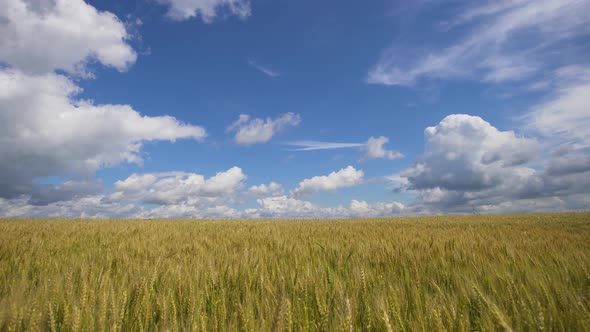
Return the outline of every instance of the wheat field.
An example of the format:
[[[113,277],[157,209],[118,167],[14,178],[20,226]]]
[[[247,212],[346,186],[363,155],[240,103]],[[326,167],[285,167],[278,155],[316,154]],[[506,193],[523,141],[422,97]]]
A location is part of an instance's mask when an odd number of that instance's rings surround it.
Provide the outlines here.
[[[534,331],[590,331],[590,213],[429,217],[343,220],[37,220],[0,220],[0,331],[33,330],[70,331],[120,330],[159,331],[487,331],[495,330]]]

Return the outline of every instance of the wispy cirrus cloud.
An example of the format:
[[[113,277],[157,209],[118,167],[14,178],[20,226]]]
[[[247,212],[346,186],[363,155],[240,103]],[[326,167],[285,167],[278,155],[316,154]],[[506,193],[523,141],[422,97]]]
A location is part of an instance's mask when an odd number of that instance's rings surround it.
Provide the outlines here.
[[[281,73],[270,68],[264,65],[258,63],[253,60],[249,59],[251,60],[248,60],[248,64],[262,73],[269,77],[274,78],[278,77],[282,74]]]
[[[572,150],[581,150],[590,148],[590,66],[582,66],[574,65],[560,68],[552,74],[552,80],[546,83],[548,92],[543,100],[532,107],[530,111],[524,114],[520,119],[524,124],[525,129],[543,137],[548,144],[554,147],[560,146]]]
[[[284,144],[295,147],[292,151],[302,151],[325,150],[331,149],[354,148],[359,148],[365,145],[362,143],[344,143],[328,142],[308,140],[297,141],[287,142]]]
[[[250,2],[246,0],[157,0],[161,3],[168,6],[167,16],[173,20],[180,21],[198,17],[202,19],[206,23],[212,23],[219,15],[234,15],[243,19],[249,17],[251,14],[251,9]]]
[[[382,136],[378,137],[370,137],[365,143],[351,143],[331,142],[308,140],[295,141],[283,143],[286,145],[296,147],[290,151],[308,151],[321,150],[344,149],[356,148],[365,152],[365,154],[360,161],[372,160],[373,159],[385,159],[392,160],[404,157],[404,155],[397,151],[387,149],[383,146],[389,142],[389,138]]]
[[[507,0],[491,2],[469,2],[458,15],[444,23],[445,34],[458,36],[455,41],[443,46],[425,48],[414,45],[397,45],[383,54],[380,59],[368,73],[367,81],[374,84],[412,86],[425,79],[471,79],[494,83],[524,80],[542,72],[547,69],[551,70],[561,66],[564,59],[581,59],[579,38],[587,37],[590,32],[590,2],[575,0]]]

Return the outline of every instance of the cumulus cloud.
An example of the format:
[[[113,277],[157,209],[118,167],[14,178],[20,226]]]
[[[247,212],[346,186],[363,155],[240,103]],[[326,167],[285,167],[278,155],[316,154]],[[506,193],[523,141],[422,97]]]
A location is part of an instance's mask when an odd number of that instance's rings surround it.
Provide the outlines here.
[[[124,71],[135,62],[137,55],[127,42],[131,38],[124,25],[115,15],[109,12],[102,12],[81,0],[55,0],[51,1],[35,0],[0,0],[0,62],[29,74],[44,74],[60,69],[72,74],[86,75],[86,62],[97,61],[105,65]]]
[[[250,2],[247,0],[158,0],[162,3],[168,6],[167,16],[174,20],[184,20],[199,16],[205,23],[210,23],[221,14],[234,15],[241,18],[245,18],[251,15],[251,11]]]
[[[268,185],[264,184],[256,185],[252,186],[248,189],[248,193],[249,193],[256,196],[264,196],[272,194],[278,194],[282,192],[282,186],[279,184],[275,182],[270,182]]]
[[[457,114],[446,117],[436,126],[425,129],[425,149],[414,165],[391,178],[400,187],[416,194],[417,200],[414,204],[432,212],[521,212],[577,209],[583,206],[585,189],[590,185],[590,168],[585,162],[581,155],[567,157],[569,153],[554,156],[547,161],[543,162],[544,168],[532,167],[531,164],[538,164],[537,152],[540,146],[536,140],[518,136],[510,131],[500,131],[479,117]],[[580,163],[570,164],[564,158],[580,158]]]
[[[281,196],[261,198],[257,200],[258,207],[244,211],[244,216],[252,218],[354,218],[383,217],[401,215],[411,213],[412,209],[405,206],[402,203],[396,202],[385,203],[381,202],[370,204],[364,201],[352,200],[349,206],[327,207],[319,206],[310,202],[282,195]]]
[[[162,140],[171,141],[184,138],[202,140],[207,134],[202,127],[184,124],[169,116],[161,116],[153,117],[143,116],[128,105],[96,105],[89,101],[74,98],[81,90],[74,82],[64,76],[51,73],[40,75],[30,75],[11,69],[2,69],[0,75],[0,166],[0,197],[14,197],[21,194],[31,194],[33,179],[54,176],[62,176],[91,177],[98,169],[114,166],[124,162],[135,163],[142,163],[141,148],[145,142]]]
[[[0,197],[13,198],[25,195],[31,204],[41,205],[66,200],[74,200],[101,192],[101,182],[89,180],[97,170],[125,162],[142,163],[140,152],[144,142],[162,140],[172,141],[182,138],[203,139],[206,134],[202,127],[183,124],[170,116],[150,117],[142,116],[128,105],[95,105],[92,101],[76,99],[82,89],[69,78],[55,72],[60,71],[84,77],[90,74],[86,65],[93,61],[124,71],[136,61],[136,54],[127,42],[131,37],[120,20],[110,12],[102,12],[80,0],[31,1],[15,0],[0,0],[0,65],[0,101]],[[69,180],[57,185],[39,184],[34,180],[54,176],[81,178],[81,181]]]
[[[133,174],[126,179],[115,182],[115,192],[109,196],[107,200],[113,202],[139,202],[160,205],[181,205],[198,207],[226,205],[234,201],[239,190],[243,188],[243,182],[247,177],[239,167],[234,166],[226,171],[220,172],[207,179],[203,175],[192,173],[179,172],[159,173]]]
[[[501,82],[521,80],[532,76],[549,67],[558,65],[563,58],[580,59],[575,38],[586,36],[590,31],[590,18],[586,13],[590,11],[589,1],[567,0],[558,1],[550,0],[505,0],[491,2],[467,2],[468,7],[446,24],[446,29],[454,29],[456,35],[466,31],[465,35],[453,43],[443,48],[432,48],[422,52],[417,52],[418,46],[406,45],[401,48],[394,48],[384,53],[379,61],[370,71],[367,79],[369,83],[412,86],[423,78],[462,78],[483,80],[489,82]],[[560,58],[554,57],[557,49]],[[412,50],[410,55],[406,50]]]
[[[203,219],[231,219],[242,218],[243,216],[242,212],[225,205],[212,205],[200,207],[191,204],[181,203],[182,204],[167,205],[163,205],[147,210],[143,210],[140,212],[135,214],[134,217],[143,219],[150,218],[150,219],[157,218],[180,218]]]
[[[438,187],[453,190],[477,190],[495,186],[504,181],[510,181],[517,171],[522,170],[517,167],[531,161],[537,156],[538,144],[536,140],[517,136],[514,132],[509,131],[501,132],[479,117],[462,114],[454,114],[446,117],[436,126],[426,128],[425,133],[426,146],[424,154],[413,166],[402,173],[410,182],[412,189],[421,189]]]
[[[516,212],[573,210],[588,207],[587,188],[590,184],[590,164],[587,151],[590,146],[590,69],[583,55],[584,40],[590,33],[589,2],[573,0],[559,1],[548,0],[534,1],[529,0],[507,1],[466,3],[460,14],[445,23],[444,28],[461,37],[444,47],[432,47],[421,54],[411,45],[386,51],[367,76],[370,83],[412,86],[426,79],[474,79],[492,83],[517,81],[526,87],[526,93],[544,91],[543,97],[519,118],[522,131],[534,139],[518,136],[510,131],[500,131],[481,119],[464,115],[452,115],[425,131],[426,147],[413,166],[389,178],[400,188],[408,190],[417,196],[416,204],[432,211],[451,212]]]
[[[382,136],[379,137],[370,137],[363,147],[363,150],[365,150],[365,155],[361,160],[381,159],[385,159],[392,160],[402,158],[405,156],[398,151],[388,150],[383,147],[389,142],[389,138]]]
[[[137,204],[123,202],[109,201],[103,196],[97,195],[67,201],[55,202],[42,206],[30,205],[26,198],[6,199],[0,198],[0,217],[13,218],[31,217],[50,218],[99,218],[103,219],[114,218],[195,218],[199,219],[258,218],[348,218],[384,217],[403,215],[414,213],[413,209],[397,202],[369,204],[363,201],[352,200],[349,206],[324,207],[305,201],[285,196],[279,196],[267,197],[258,199],[256,207],[243,210],[239,210],[227,205],[213,203],[205,206],[199,206],[184,202],[176,204],[160,205],[151,208],[147,208]]]
[[[7,218],[97,218],[103,219],[114,218],[129,218],[138,217],[142,211],[141,207],[131,204],[121,204],[114,202],[106,202],[103,196],[99,195],[92,195],[94,196],[81,197],[65,201],[54,202],[44,205],[31,205],[28,197],[22,197],[11,199],[0,198],[0,216]]]
[[[62,201],[74,200],[95,195],[102,193],[103,189],[102,181],[91,181],[87,180],[79,181],[68,180],[56,185],[32,183],[23,185],[21,194],[29,197],[28,203],[34,205],[45,205]]]
[[[319,207],[307,201],[304,201],[289,197],[283,195],[283,196],[263,198],[256,200],[260,207],[257,209],[252,209],[247,212],[254,217],[270,217],[283,216],[287,218],[317,217],[321,217],[325,212]]]
[[[246,114],[241,114],[237,120],[227,128],[228,132],[235,132],[235,140],[238,144],[245,145],[250,145],[260,143],[265,143],[271,140],[273,136],[280,132],[288,126],[298,126],[301,121],[301,117],[297,114],[289,112],[280,116],[275,119],[269,118],[265,120],[258,118],[252,118]]]
[[[8,199],[0,198],[0,217],[115,218],[284,218],[338,218],[361,217],[381,217],[408,214],[419,211],[398,202],[379,202],[371,204],[361,200],[352,200],[349,206],[323,207],[308,201],[283,195],[281,185],[275,182],[253,186],[244,190],[244,183],[246,176],[239,167],[233,167],[208,178],[196,173],[175,172],[132,174],[125,179],[116,182],[112,193],[108,195],[97,193],[82,197],[74,196],[67,200],[46,202],[42,205],[32,205],[30,199],[24,196]],[[242,199],[251,195],[263,196],[256,199],[256,207],[239,210],[231,206],[244,203]],[[66,191],[70,187],[81,185],[67,181],[59,187]]]
[[[213,219],[240,218],[245,216],[242,212],[225,205],[214,205],[200,206],[184,203],[157,206],[152,208],[147,208],[135,203],[127,203],[111,201],[100,195],[91,196],[78,198],[66,201],[55,202],[45,205],[31,205],[26,197],[7,200],[0,197],[0,217],[9,218],[91,218],[99,219],[126,218],[142,219],[163,218],[178,218]]]
[[[229,205],[240,203],[240,195],[246,176],[239,167],[232,167],[226,171],[220,172],[208,178],[200,174],[179,172],[133,174],[123,180],[115,182],[113,192],[109,195],[101,194],[102,190],[90,193],[86,196],[79,196],[80,189],[75,187],[85,184],[68,181],[56,187],[70,197],[66,200],[55,200],[55,195],[49,195],[53,200],[41,205],[32,205],[30,197],[25,195],[8,199],[0,197],[0,217],[37,217],[84,218],[239,218],[244,216],[243,211],[239,211]]]
[[[333,191],[340,188],[349,187],[361,184],[364,180],[364,174],[362,170],[356,170],[353,166],[349,166],[336,172],[336,171],[324,176],[315,176],[301,181],[295,189],[291,191],[291,194],[296,197],[302,197],[316,192],[325,191]]]
[[[372,204],[370,204],[365,201],[352,200],[349,207],[349,214],[355,217],[372,217],[391,216],[403,214],[407,214],[413,212],[411,207],[408,207],[401,203],[397,202],[383,203],[385,202],[379,202]]]

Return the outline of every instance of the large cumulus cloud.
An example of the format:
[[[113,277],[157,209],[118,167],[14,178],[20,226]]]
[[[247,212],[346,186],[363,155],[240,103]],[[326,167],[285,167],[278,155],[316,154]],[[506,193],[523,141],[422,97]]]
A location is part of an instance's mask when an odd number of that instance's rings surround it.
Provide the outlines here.
[[[410,183],[409,189],[426,189],[439,187],[448,190],[480,190],[497,186],[516,177],[524,176],[530,170],[520,166],[535,159],[538,152],[538,144],[536,140],[517,136],[513,131],[500,131],[479,117],[462,114],[456,114],[445,117],[437,126],[425,128],[425,152],[414,165],[402,174]]]
[[[30,198],[29,203],[40,205],[58,201],[75,199],[101,192],[101,183],[92,179],[94,173],[101,168],[115,166],[121,163],[142,163],[141,150],[144,142],[161,140],[172,141],[183,138],[201,140],[207,135],[203,127],[183,123],[171,116],[145,117],[128,105],[100,104],[78,98],[81,89],[74,79],[87,78],[92,75],[88,66],[92,61],[122,71],[126,70],[136,61],[136,53],[129,44],[131,37],[123,23],[113,13],[100,11],[81,0],[0,0],[0,104],[0,198],[14,198],[23,195]],[[37,180],[48,177],[74,178],[61,184],[40,184]]]
[[[227,205],[234,202],[238,193],[244,186],[243,181],[247,178],[240,167],[234,167],[219,173],[207,179],[201,174],[180,172],[158,173],[132,174],[126,179],[115,182],[115,192],[108,197],[107,201],[124,202],[136,202],[160,205],[177,205],[182,204],[200,207],[211,205]]]
[[[128,42],[131,37],[124,25],[115,15],[109,12],[100,11],[81,0],[0,0],[0,62],[29,74],[44,74],[59,68],[71,74],[87,74],[86,65],[89,61],[96,61],[122,71],[126,69],[136,61],[137,55]]]
[[[425,148],[423,153],[413,165],[391,178],[401,190],[410,191],[418,197],[414,205],[440,212],[522,212],[556,210],[574,210],[587,207],[587,189],[590,184],[590,174],[586,154],[580,153],[574,156],[568,153],[542,158],[537,157],[541,145],[534,139],[520,136],[511,131],[501,131],[479,117],[460,114],[446,116],[437,126],[425,128]]]
[[[0,168],[0,197],[12,197],[24,194],[35,195],[34,179],[52,176],[69,176],[89,178],[98,170],[104,167],[114,166],[123,162],[142,163],[141,149],[145,141],[164,140],[173,141],[181,138],[202,139],[207,135],[203,127],[184,124],[169,116],[148,117],[141,114],[128,105],[96,105],[89,101],[76,99],[75,95],[80,92],[80,88],[68,78],[57,74],[28,75],[16,70],[0,70]]]

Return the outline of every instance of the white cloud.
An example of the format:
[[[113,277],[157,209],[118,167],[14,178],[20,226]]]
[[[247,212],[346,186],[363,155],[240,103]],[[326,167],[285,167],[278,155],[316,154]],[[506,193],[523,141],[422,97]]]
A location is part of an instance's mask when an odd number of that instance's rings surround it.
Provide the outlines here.
[[[137,217],[142,210],[142,208],[132,204],[125,205],[113,202],[106,202],[103,196],[95,195],[96,196],[83,197],[64,201],[54,202],[44,205],[31,205],[28,197],[23,197],[12,199],[8,199],[0,198],[0,216],[7,218],[98,218],[104,219],[111,218],[128,218]]]
[[[115,182],[115,192],[108,197],[108,201],[115,202],[140,202],[161,205],[179,205],[201,207],[226,205],[235,201],[238,193],[244,186],[243,182],[247,177],[239,167],[235,166],[224,172],[220,172],[206,180],[203,175],[192,173],[177,172],[159,173],[133,174],[126,179]]]
[[[264,196],[272,194],[280,194],[282,191],[282,186],[279,184],[275,182],[270,182],[268,185],[264,184],[256,185],[252,186],[248,189],[248,193],[249,193],[256,196]]]
[[[351,200],[349,207],[337,206],[339,207],[321,207],[310,202],[285,196],[277,196],[258,199],[259,207],[244,211],[244,217],[257,218],[359,218],[380,217],[393,216],[411,213],[411,208],[409,209],[402,204],[397,202],[386,203],[380,202],[372,204],[363,201]]]
[[[388,150],[383,147],[389,142],[389,138],[382,136],[379,137],[371,137],[364,143],[346,143],[328,142],[307,140],[287,142],[286,145],[298,147],[292,151],[303,151],[326,150],[337,149],[358,148],[365,152],[365,154],[360,161],[363,161],[375,159],[385,159],[392,160],[402,158],[405,156],[398,151]]]
[[[536,105],[522,117],[526,128],[534,131],[555,144],[566,145],[571,148],[578,149],[590,148],[590,67],[576,66],[569,66],[558,69],[555,74],[555,82],[553,82],[553,91],[546,100]]]
[[[41,205],[31,205],[31,201],[25,196],[10,199],[0,198],[0,217],[48,217],[71,218],[246,218],[337,218],[390,216],[410,213],[413,209],[397,202],[370,204],[364,201],[351,200],[350,206],[322,207],[310,202],[282,195],[282,186],[275,182],[253,186],[243,191],[246,176],[239,167],[233,167],[207,179],[203,176],[195,173],[176,172],[133,174],[126,178],[115,183],[113,193],[107,196],[98,193],[83,197],[72,197],[68,200],[51,202]],[[239,210],[231,206],[243,203],[243,198],[250,195],[266,196],[256,199],[257,207]],[[76,184],[67,182],[60,186],[64,188],[84,184]]]
[[[507,200],[494,204],[477,206],[477,212],[482,213],[492,213],[496,214],[501,213],[519,213],[542,212],[575,211],[587,211],[587,207],[590,206],[590,197],[586,194],[578,194],[565,197],[553,196],[530,199]]]
[[[496,185],[505,181],[510,181],[515,174],[528,168],[518,167],[535,159],[538,151],[538,144],[536,140],[517,136],[514,132],[509,131],[501,132],[479,117],[462,114],[455,114],[445,117],[437,126],[426,128],[425,133],[426,146],[424,154],[418,160],[416,164],[401,174],[409,179],[412,189],[421,189],[438,187],[451,190],[477,190]]]
[[[96,105],[89,101],[75,99],[75,95],[82,90],[66,77],[57,74],[27,75],[15,70],[5,69],[0,71],[0,156],[0,197],[13,197],[20,194],[31,194],[34,179],[51,176],[64,176],[91,177],[98,169],[114,166],[123,162],[142,163],[141,150],[144,142],[161,140],[172,141],[183,138],[202,140],[207,134],[202,127],[184,124],[169,116],[161,116],[153,117],[143,116],[127,105]]]
[[[44,205],[56,202],[72,200],[100,194],[103,190],[102,181],[90,181],[86,180],[80,181],[67,180],[60,184],[55,185],[32,183],[22,185],[24,190],[20,190],[21,193],[30,197],[27,203],[34,205]],[[5,195],[1,192],[0,192],[0,197]]]
[[[126,30],[124,24],[112,13],[98,11],[90,5],[81,0],[55,0],[51,1],[33,0],[0,0],[0,62],[29,74],[44,74],[60,69],[72,74],[87,75],[85,63],[94,60],[124,72],[135,61],[137,56],[127,42],[131,37]]]
[[[284,196],[262,198],[257,200],[260,207],[249,211],[250,215],[254,217],[279,217],[292,218],[315,217],[321,217],[324,213],[319,207],[309,202],[288,197],[283,195]]]
[[[242,217],[242,213],[236,209],[223,205],[212,205],[199,207],[191,204],[181,203],[182,204],[167,205],[163,205],[147,210],[143,210],[135,214],[133,218],[182,218],[205,219],[226,219],[231,218],[233,219]]]
[[[208,196],[220,196],[229,195],[235,193],[239,189],[243,187],[242,181],[246,179],[246,175],[242,172],[241,168],[235,166],[224,172],[218,172],[216,175],[205,181],[202,190],[203,195]]]
[[[166,4],[169,8],[167,15],[174,20],[184,20],[199,16],[205,23],[210,23],[220,15],[227,14],[237,16],[241,18],[245,18],[251,15],[251,11],[250,2],[247,0],[159,0],[161,3]]]
[[[46,202],[42,205],[33,205],[29,196],[25,195],[9,199],[0,198],[0,217],[29,217],[92,218],[237,218],[242,217],[242,212],[228,206],[240,202],[240,195],[246,176],[239,167],[233,167],[207,179],[199,174],[179,172],[132,174],[128,178],[116,182],[114,186],[114,192],[107,196],[94,192],[87,196],[71,195],[67,200]],[[75,186],[83,186],[84,183],[73,183],[69,181],[57,187],[65,195],[72,193],[77,194],[81,191]],[[145,204],[156,205],[153,207],[146,207]]]
[[[297,114],[289,112],[280,116],[275,119],[269,118],[265,120],[258,118],[252,119],[249,115],[241,114],[238,119],[231,125],[227,129],[228,132],[236,131],[235,140],[238,144],[249,145],[260,143],[265,143],[271,140],[272,137],[283,130],[286,126],[298,126],[301,121],[301,117]]]
[[[96,218],[104,219],[119,218],[138,218],[142,219],[151,218],[239,218],[243,216],[242,212],[224,205],[217,205],[197,206],[185,203],[162,205],[147,209],[135,203],[125,203],[110,201],[103,196],[98,195],[57,202],[44,205],[31,205],[26,197],[7,200],[0,197],[0,217],[11,218]]]
[[[467,9],[448,25],[457,34],[467,30],[466,36],[443,49],[435,48],[429,49],[423,55],[409,54],[404,49],[414,49],[410,46],[398,47],[386,52],[368,74],[368,83],[412,86],[422,78],[459,78],[480,79],[493,82],[501,82],[526,78],[549,66],[554,66],[567,57],[573,59],[580,58],[574,38],[587,35],[590,31],[590,2],[575,0],[533,0],[519,1],[506,0],[490,3],[467,3],[472,7]],[[559,50],[559,59],[553,54],[555,50]]]
[[[140,164],[143,160],[141,153],[144,142],[165,140],[188,139],[202,140],[207,134],[202,127],[182,123],[170,116],[144,117],[128,105],[95,104],[91,101],[75,98],[82,90],[73,80],[56,72],[62,71],[85,79],[93,75],[86,66],[93,61],[123,71],[135,62],[137,56],[128,43],[131,36],[122,22],[112,13],[99,11],[82,0],[0,0],[0,117],[0,197],[4,209],[10,204],[13,208],[2,215],[61,216],[84,216],[92,217],[129,215],[142,211],[140,207],[109,202],[109,198],[102,196],[102,182],[90,180],[97,170],[127,162]],[[222,174],[206,181],[201,189],[204,194],[215,196],[231,187],[233,181]],[[46,177],[61,178],[62,184],[41,184]]]
[[[325,150],[331,149],[354,148],[359,148],[365,145],[362,143],[344,143],[326,142],[318,141],[305,140],[301,141],[296,141],[284,143],[287,145],[298,147],[297,149],[294,149],[294,151],[304,151]]]
[[[249,60],[248,63],[254,68],[266,75],[272,78],[276,78],[276,77],[280,76],[280,73],[267,67],[260,64],[252,60]]]
[[[370,204],[365,201],[352,200],[349,207],[350,215],[357,217],[372,217],[391,216],[403,214],[407,214],[411,212],[411,208],[404,206],[404,204],[398,202],[394,202],[388,203],[381,202]]]
[[[590,155],[581,153],[570,153],[572,152],[561,155],[557,155],[550,159],[547,166],[547,171],[548,175],[553,176],[560,176],[569,174],[573,174],[582,173],[590,171]]]
[[[244,182],[246,176],[239,167],[233,167],[207,179],[202,175],[193,173],[177,172],[134,174],[115,183],[113,192],[108,197],[97,192],[83,197],[73,196],[66,200],[46,202],[42,205],[32,205],[30,199],[25,196],[8,199],[0,198],[0,217],[48,217],[71,218],[239,218],[338,218],[391,216],[412,213],[412,208],[396,202],[370,204],[364,201],[352,200],[349,206],[323,207],[308,201],[282,195],[282,186],[275,182],[253,186],[244,191]],[[256,199],[257,207],[239,210],[231,206],[244,203],[243,197],[266,196]],[[68,181],[58,187],[68,194],[68,189],[86,185]],[[350,185],[350,180],[346,183],[337,185]],[[342,170],[337,176],[343,175]]]
[[[517,136],[512,131],[500,131],[478,117],[466,115],[449,115],[434,127],[428,127],[425,131],[426,146],[424,152],[414,165],[394,176],[392,180],[403,189],[415,193],[418,197],[414,207],[433,212],[480,212],[484,213],[519,212],[580,209],[582,203],[589,201],[582,197],[590,184],[590,166],[582,154],[573,155],[569,152],[554,156],[545,163],[545,169],[534,168],[526,164],[538,163],[537,154],[539,146],[536,140]],[[573,158],[581,161],[574,164],[569,163]]]
[[[333,191],[340,188],[349,187],[361,184],[364,180],[364,174],[362,170],[357,170],[351,165],[336,172],[332,172],[328,175],[324,176],[317,176],[301,181],[295,189],[290,192],[294,197],[299,197],[322,191]]]
[[[365,201],[352,200],[350,204],[350,210],[356,212],[356,213],[365,214],[371,212],[371,209],[368,203]]]
[[[590,34],[590,2],[575,0],[516,0],[467,3],[467,9],[445,25],[450,31],[447,36],[460,36],[444,47],[431,47],[421,54],[411,45],[398,45],[385,53],[370,72],[368,78],[369,83],[412,86],[428,78],[452,79],[457,78],[495,82],[519,81],[525,91],[545,91],[542,99],[520,118],[524,132],[539,138],[540,142],[515,135],[511,132],[498,130],[485,121],[464,115],[447,117],[437,127],[426,128],[426,149],[412,167],[390,178],[393,182],[417,195],[416,206],[430,211],[453,212],[516,212],[574,210],[588,206],[587,188],[590,184],[590,167],[587,151],[590,146],[590,96],[590,68],[585,57],[585,41]],[[538,158],[536,151],[546,152],[543,158]]]
[[[65,201],[54,202],[44,205],[31,205],[29,199],[26,197],[17,198],[8,200],[0,197],[0,217],[11,218],[98,218],[102,219],[119,218],[221,218],[232,217],[232,212],[238,212],[233,209],[223,206],[196,207],[191,205],[182,204],[172,205],[162,205],[150,209],[146,209],[134,203],[124,203],[111,201],[100,195],[78,198]],[[234,216],[238,218],[239,214]]]
[[[363,147],[366,153],[362,160],[381,159],[385,159],[392,160],[402,158],[405,156],[403,154],[397,151],[388,150],[384,148],[384,145],[389,142],[389,138],[382,136],[378,137],[370,137],[366,143]]]

